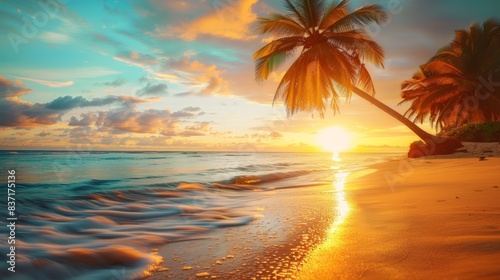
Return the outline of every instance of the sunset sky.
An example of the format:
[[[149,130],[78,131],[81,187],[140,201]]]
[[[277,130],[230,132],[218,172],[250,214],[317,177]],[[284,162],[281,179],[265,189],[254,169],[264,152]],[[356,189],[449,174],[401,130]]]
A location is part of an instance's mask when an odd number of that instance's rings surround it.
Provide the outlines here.
[[[323,120],[318,115],[302,114],[288,118],[281,104],[271,105],[277,83],[285,68],[280,69],[266,82],[258,84],[254,79],[254,65],[251,54],[270,40],[254,32],[256,19],[273,11],[283,11],[280,1],[263,0],[121,1],[2,1],[0,5],[0,62],[0,149],[68,149],[72,148],[120,150],[210,150],[253,151],[319,151],[316,134],[324,128],[338,126],[351,133],[352,147],[362,151],[368,146],[392,146],[405,148],[418,138],[405,127],[362,99],[354,97],[340,107],[341,114],[334,116],[330,110]],[[470,1],[444,0],[354,1],[350,2],[353,8],[376,3],[383,5],[391,13],[391,21],[385,26],[372,27],[369,31],[386,52],[385,69],[371,69],[378,99],[404,113],[407,106],[400,106],[400,83],[409,77],[441,47],[453,38],[454,30],[467,28],[471,22],[481,22],[499,13],[500,2],[496,0]],[[428,124],[423,124],[426,130],[433,132]]]

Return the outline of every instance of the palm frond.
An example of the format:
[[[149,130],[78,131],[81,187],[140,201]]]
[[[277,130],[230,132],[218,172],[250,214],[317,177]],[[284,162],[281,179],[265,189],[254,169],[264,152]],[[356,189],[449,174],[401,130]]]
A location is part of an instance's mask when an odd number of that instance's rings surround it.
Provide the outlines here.
[[[307,27],[312,28],[316,27],[319,25],[320,17],[320,13],[324,10],[325,0],[301,0],[303,1],[299,1],[298,5],[299,9],[304,16],[307,22]]]
[[[287,15],[276,14],[272,14],[267,18],[258,18],[258,26],[257,30],[262,34],[268,33],[275,36],[302,36],[307,33],[306,29]]]
[[[420,121],[427,118],[435,128],[452,127],[471,122],[489,120],[500,120],[500,89],[486,89],[479,78],[492,77],[496,69],[500,69],[500,46],[498,42],[500,35],[500,26],[496,20],[489,20],[484,23],[471,25],[468,30],[459,30],[455,32],[455,37],[450,44],[442,48],[425,64],[420,67],[420,72],[401,84],[403,102],[412,102],[406,115]]]
[[[291,37],[286,37],[274,40],[252,54],[252,59],[258,59],[263,57],[268,56],[274,53],[289,50],[290,48],[299,47],[304,42],[303,37],[299,36],[295,36]]]
[[[386,23],[389,19],[388,14],[383,10],[381,6],[377,5],[369,5],[361,8],[343,17],[326,28],[334,32],[340,32],[351,31],[352,29],[365,27],[370,24],[381,24]]]
[[[311,34],[310,30],[310,26],[308,24],[307,20],[304,16],[298,9],[295,2],[297,2],[298,1],[286,0],[285,1],[284,6],[290,13],[296,17],[298,22],[306,29],[309,34]]]
[[[327,10],[324,14],[319,25],[319,29],[321,30],[325,30],[334,23],[336,22],[348,14],[347,7],[348,0],[344,0],[340,1],[333,1]]]
[[[322,116],[329,105],[335,113],[338,112],[338,106],[339,92],[348,99],[350,98],[351,90],[358,78],[357,68],[350,56],[327,43],[316,45],[301,54],[288,70],[285,74],[275,94],[274,102],[282,101],[287,108],[289,116],[302,111],[317,111]]]
[[[360,68],[359,78],[358,85],[359,86],[368,93],[372,95],[375,95],[375,89],[371,77],[364,64],[362,64]]]
[[[271,42],[265,46],[254,53],[252,58],[256,60],[255,69],[255,76],[257,81],[262,81],[267,79],[270,73],[282,64],[286,59],[294,54],[294,50],[302,44],[302,37],[286,37],[281,39],[275,40]]]
[[[430,73],[454,73],[457,75],[463,75],[463,70],[459,69],[456,63],[450,63],[449,61],[442,59],[434,59],[425,65],[425,71],[429,72]]]
[[[333,45],[337,45],[347,51],[351,51],[357,54],[361,59],[361,63],[368,62],[373,64],[377,67],[384,68],[384,53],[382,47],[371,39],[363,30],[352,30],[350,31],[337,33],[329,32],[324,33]]]

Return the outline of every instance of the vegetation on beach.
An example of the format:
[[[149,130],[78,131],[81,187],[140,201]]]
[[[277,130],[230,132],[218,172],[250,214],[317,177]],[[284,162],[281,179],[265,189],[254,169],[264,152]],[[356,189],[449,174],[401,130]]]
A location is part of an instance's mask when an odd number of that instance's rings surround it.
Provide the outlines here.
[[[365,66],[366,61],[383,69],[384,54],[381,47],[363,29],[370,24],[382,24],[388,20],[388,14],[378,5],[365,6],[351,12],[348,8],[349,0],[327,2],[323,0],[283,0],[287,14],[272,13],[268,18],[258,18],[258,32],[271,35],[272,41],[254,53],[256,81],[266,80],[272,72],[289,58],[297,57],[282,78],[275,93],[274,102],[282,100],[290,116],[299,112],[318,112],[322,116],[329,107],[335,112],[339,112],[338,103],[342,97],[348,100],[353,93],[366,100],[404,124],[416,134],[431,148],[428,152],[434,154],[443,154],[450,153],[462,146],[460,141],[450,138],[443,139],[428,133],[394,110],[374,97],[375,91],[371,77]]]
[[[448,137],[452,137],[458,139],[462,141],[471,142],[500,142],[500,122],[494,121],[489,121],[484,123],[475,123],[463,125],[459,127],[449,130],[444,130],[439,134]]]
[[[445,129],[441,131],[438,135],[445,137],[449,137],[457,139],[464,142],[500,142],[500,122],[494,121],[490,121],[482,123],[473,123],[467,124],[451,129]],[[408,156],[412,158],[418,157],[426,155],[428,150],[432,148],[428,146],[428,145],[421,141],[415,141],[410,144]]]

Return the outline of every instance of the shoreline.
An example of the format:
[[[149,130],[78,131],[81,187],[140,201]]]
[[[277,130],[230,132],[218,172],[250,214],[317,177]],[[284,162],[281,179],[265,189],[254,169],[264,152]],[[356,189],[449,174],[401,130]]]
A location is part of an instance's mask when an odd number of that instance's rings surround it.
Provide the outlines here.
[[[168,267],[169,271],[155,272],[150,279],[277,279],[419,279],[427,277],[441,279],[494,279],[500,277],[500,268],[496,263],[500,256],[500,206],[495,206],[500,199],[500,181],[496,173],[500,163],[500,158],[487,158],[480,162],[474,153],[469,153],[467,158],[456,158],[465,155],[461,152],[442,159],[428,158],[392,160],[367,166],[344,177],[342,189],[327,180],[319,181],[309,187],[276,189],[265,194],[252,205],[257,212],[258,219],[245,226],[215,229],[209,239],[172,243],[161,247],[158,252],[164,259],[163,267]],[[341,203],[344,198],[349,210],[342,214]]]
[[[237,227],[219,228],[212,231],[207,239],[182,242],[171,243],[161,247],[158,252],[164,259],[163,267],[168,267],[169,271],[161,272],[155,272],[153,276],[146,279],[210,279],[214,277],[218,279],[251,279],[256,276],[260,279],[292,278],[311,247],[315,246],[324,240],[326,227],[331,223],[334,216],[334,210],[330,205],[335,204],[334,197],[323,195],[331,190],[331,186],[320,183],[305,187],[276,189],[265,193],[250,206],[256,212],[255,219],[249,224]],[[308,204],[312,200],[316,200],[314,204]]]
[[[151,280],[168,279],[255,279],[297,279],[296,275],[303,265],[310,251],[324,242],[333,231],[330,227],[346,217],[345,201],[341,201],[346,195],[344,188],[347,179],[361,177],[376,170],[367,167],[350,173],[337,170],[331,170],[338,175],[329,174],[328,178],[317,178],[309,186],[281,188],[265,192],[248,207],[256,211],[257,218],[249,224],[241,226],[214,229],[206,239],[170,243],[161,247],[157,252],[165,259],[161,267],[167,267],[169,271],[153,272],[153,276],[146,278]]]

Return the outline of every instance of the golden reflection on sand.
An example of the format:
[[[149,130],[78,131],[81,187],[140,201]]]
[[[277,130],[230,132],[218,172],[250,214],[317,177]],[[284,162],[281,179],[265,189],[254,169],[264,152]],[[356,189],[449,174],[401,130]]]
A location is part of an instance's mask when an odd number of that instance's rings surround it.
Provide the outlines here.
[[[331,233],[335,232],[345,219],[349,212],[350,208],[346,198],[346,194],[344,189],[346,180],[350,172],[339,170],[335,175],[332,185],[335,191],[333,192],[336,203],[335,210],[336,217],[329,230],[330,234]]]
[[[340,263],[332,263],[330,255],[334,253],[343,244],[345,235],[342,232],[348,216],[351,211],[351,206],[347,200],[347,195],[345,189],[346,183],[350,172],[341,169],[340,167],[332,166],[332,171],[335,172],[333,180],[331,183],[331,191],[334,205],[331,209],[333,220],[326,231],[327,235],[325,239],[308,253],[300,270],[296,272],[293,279],[309,280],[324,279],[342,279],[337,277],[333,277],[331,273],[331,269]],[[329,261],[324,261],[327,256]],[[349,256],[342,256],[348,258]]]

